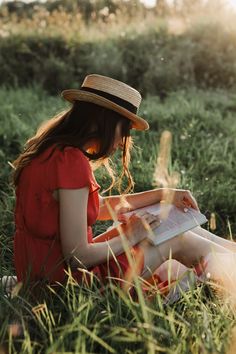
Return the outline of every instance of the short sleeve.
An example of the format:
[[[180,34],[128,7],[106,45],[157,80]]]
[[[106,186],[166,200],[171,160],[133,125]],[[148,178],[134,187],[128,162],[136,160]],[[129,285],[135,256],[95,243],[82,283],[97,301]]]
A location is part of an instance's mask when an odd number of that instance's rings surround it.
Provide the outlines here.
[[[101,187],[97,183],[93,174],[91,167],[87,158],[78,148],[70,147],[66,147],[63,151],[56,149],[57,150],[54,154],[51,165],[49,162],[49,174],[50,184],[52,189],[79,189],[88,186],[90,193],[96,191]]]

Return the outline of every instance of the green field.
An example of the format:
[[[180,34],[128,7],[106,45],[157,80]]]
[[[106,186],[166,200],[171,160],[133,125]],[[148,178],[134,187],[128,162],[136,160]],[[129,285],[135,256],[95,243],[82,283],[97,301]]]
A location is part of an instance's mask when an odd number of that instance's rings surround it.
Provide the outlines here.
[[[25,288],[12,298],[4,296],[3,289],[0,294],[0,342],[8,353],[52,353],[65,352],[88,353],[155,353],[159,352],[172,353],[224,353],[230,341],[231,328],[235,326],[235,312],[225,300],[217,297],[208,285],[202,285],[185,294],[175,305],[163,306],[161,297],[157,294],[152,302],[147,302],[138,290],[139,301],[135,302],[113,285],[107,285],[102,296],[99,290],[100,286],[96,280],[91,288],[82,287],[69,281],[67,286],[63,287],[56,293],[51,289],[33,299]],[[235,177],[236,165],[235,159],[236,153],[236,94],[227,90],[198,90],[194,88],[169,93],[163,101],[157,96],[146,96],[142,104],[140,114],[150,122],[150,131],[133,133],[136,147],[134,148],[131,170],[135,180],[135,190],[140,191],[155,187],[153,175],[158,152],[161,133],[166,129],[172,133],[173,139],[169,172],[178,172],[180,176],[179,187],[191,190],[196,198],[202,211],[209,217],[212,212],[216,214],[216,233],[226,238],[236,237],[236,181]],[[8,162],[14,160],[26,140],[35,130],[39,123],[47,119],[66,107],[66,103],[56,96],[49,96],[40,88],[35,86],[28,89],[0,89],[0,161],[1,167],[0,178],[1,189],[0,194],[1,222],[0,226],[1,260],[0,276],[14,274],[14,268],[12,262],[12,249],[14,193],[9,183],[11,168]],[[96,171],[98,182],[105,186],[109,181],[103,172]],[[14,331],[9,330],[9,325],[20,324],[20,332],[14,337]],[[95,234],[106,227],[98,223],[95,227]],[[41,303],[40,309],[34,307]]]

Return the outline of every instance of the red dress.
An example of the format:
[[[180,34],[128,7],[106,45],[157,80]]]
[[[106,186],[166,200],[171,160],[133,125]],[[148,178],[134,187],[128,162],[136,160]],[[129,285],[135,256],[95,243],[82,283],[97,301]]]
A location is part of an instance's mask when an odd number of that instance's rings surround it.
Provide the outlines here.
[[[97,218],[99,207],[99,201],[98,194],[99,186],[95,180],[88,159],[79,149],[72,147],[67,147],[62,151],[56,147],[51,147],[35,158],[22,170],[16,192],[15,222],[16,228],[14,239],[14,260],[18,281],[24,281],[28,279],[32,281],[46,280],[52,283],[58,282],[63,283],[66,279],[66,271],[67,267],[64,261],[61,247],[59,223],[59,204],[53,196],[53,191],[60,189],[77,189],[89,186],[89,194],[87,212],[87,235],[89,244],[93,242],[93,236],[91,227]],[[89,270],[105,280],[107,275],[120,278],[129,271],[129,263],[125,253],[116,257],[117,261],[112,259]],[[74,279],[81,280],[81,274],[78,270],[73,273]],[[138,271],[141,272],[143,265],[143,258]],[[133,247],[133,253],[138,252],[138,247]]]

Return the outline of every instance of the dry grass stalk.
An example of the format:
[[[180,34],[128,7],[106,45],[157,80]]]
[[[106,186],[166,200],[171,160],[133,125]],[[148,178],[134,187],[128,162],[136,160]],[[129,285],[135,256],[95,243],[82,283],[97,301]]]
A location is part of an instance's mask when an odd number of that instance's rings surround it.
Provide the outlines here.
[[[170,177],[168,171],[169,161],[171,149],[172,137],[171,133],[168,131],[164,131],[161,136],[160,141],[159,151],[159,155],[158,155],[155,169],[154,174],[154,183],[158,186],[164,187],[168,187],[170,182]]]
[[[163,199],[163,203],[167,204],[171,204],[173,200],[175,192],[174,189],[178,186],[180,179],[179,173],[174,171],[170,175],[169,170],[170,160],[171,154],[172,136],[171,132],[166,130],[162,134],[160,139],[159,152],[156,163],[156,166],[154,172],[154,181],[155,185],[162,187],[167,189],[164,192]],[[168,217],[168,210],[164,209],[161,213],[161,218],[164,219]]]
[[[114,211],[109,203],[107,200],[106,205],[112,218],[114,223],[113,225],[117,227],[119,233],[123,238],[125,252],[127,256],[127,258],[129,262],[129,267],[125,275],[124,275],[123,290],[128,291],[128,290],[130,286],[133,282],[135,278],[139,275],[142,262],[143,262],[143,256],[142,251],[136,251],[136,250],[132,248],[130,249],[126,240],[128,236],[124,234],[124,230],[122,229],[118,220],[118,213],[124,213],[129,211],[131,206],[130,205],[125,197],[126,196],[122,196],[120,202],[116,207]]]
[[[210,230],[214,231],[215,229],[216,231],[216,218],[215,213],[211,213],[210,220]]]
[[[232,331],[231,332],[231,340],[229,348],[226,353],[227,354],[235,354],[236,352],[236,327],[233,327]]]

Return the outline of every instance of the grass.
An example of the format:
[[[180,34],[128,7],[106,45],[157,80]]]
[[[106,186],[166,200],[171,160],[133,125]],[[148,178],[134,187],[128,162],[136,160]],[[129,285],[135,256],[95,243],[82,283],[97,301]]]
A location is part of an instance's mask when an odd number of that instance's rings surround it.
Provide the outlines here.
[[[185,294],[176,304],[164,306],[160,295],[156,294],[152,301],[148,301],[139,293],[140,285],[138,280],[136,284],[139,299],[135,301],[113,284],[108,284],[101,294],[101,285],[95,278],[90,287],[75,284],[70,277],[68,283],[65,287],[45,289],[30,295],[27,288],[23,288],[10,297],[5,296],[3,289],[0,289],[0,351],[12,353],[54,353],[65,352],[88,353],[197,353],[225,353],[230,342],[231,330],[235,325],[235,311],[229,303],[216,295],[208,285],[201,285]],[[139,191],[155,187],[153,175],[155,167],[161,133],[165,130],[170,130],[173,138],[169,170],[178,172],[180,176],[179,187],[192,190],[202,210],[208,217],[213,211],[216,215],[216,233],[225,237],[236,236],[235,206],[236,201],[235,162],[236,144],[235,140],[236,126],[235,118],[236,104],[236,96],[234,92],[216,90],[212,91],[191,89],[172,93],[162,100],[155,96],[146,97],[141,108],[140,115],[146,117],[150,123],[151,131],[143,133],[133,132],[137,147],[133,150],[132,172],[136,182],[135,190]],[[48,96],[38,86],[30,89],[0,89],[1,110],[0,115],[0,150],[1,176],[0,207],[1,213],[0,236],[1,247],[0,276],[15,273],[12,261],[12,248],[14,195],[8,181],[11,168],[7,162],[14,159],[26,138],[32,134],[39,123],[65,108],[66,104],[58,97]],[[109,181],[102,171],[96,171],[97,179],[105,188]],[[95,227],[95,234],[100,232],[106,227],[98,223]]]

